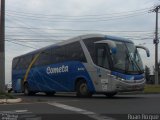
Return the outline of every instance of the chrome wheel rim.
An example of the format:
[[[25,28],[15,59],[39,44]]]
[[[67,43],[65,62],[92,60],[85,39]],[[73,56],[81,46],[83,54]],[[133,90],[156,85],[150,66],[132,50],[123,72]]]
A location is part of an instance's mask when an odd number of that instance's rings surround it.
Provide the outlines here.
[[[80,88],[80,92],[82,95],[86,95],[87,93],[87,86],[84,82],[83,84],[81,84]]]

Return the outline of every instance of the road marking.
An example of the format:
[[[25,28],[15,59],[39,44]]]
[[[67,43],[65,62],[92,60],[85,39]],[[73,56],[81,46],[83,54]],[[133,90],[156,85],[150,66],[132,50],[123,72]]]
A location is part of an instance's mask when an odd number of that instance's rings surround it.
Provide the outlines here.
[[[19,114],[28,113],[28,114],[33,112],[29,112],[28,110],[13,110],[11,111],[0,111],[0,113],[15,113]]]
[[[55,103],[47,103],[50,105],[55,106],[59,108],[71,111],[76,112],[80,114],[87,115],[87,116],[96,120],[116,120],[110,117],[105,116],[97,114],[97,113],[86,110],[79,108],[67,105],[59,103],[53,102]]]
[[[34,114],[33,113],[28,111],[29,110],[14,110],[10,111],[0,111],[0,116],[1,114],[0,119],[7,120],[17,120],[21,119],[28,120],[42,120],[42,117],[40,116],[38,116]]]
[[[15,112],[20,113],[24,113],[25,111],[25,113],[29,111],[27,110],[14,110]]]

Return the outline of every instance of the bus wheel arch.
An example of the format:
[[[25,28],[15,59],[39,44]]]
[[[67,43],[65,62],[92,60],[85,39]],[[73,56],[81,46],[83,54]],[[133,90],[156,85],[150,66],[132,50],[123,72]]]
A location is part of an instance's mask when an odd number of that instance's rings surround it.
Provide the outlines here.
[[[24,81],[23,88],[24,95],[29,95],[29,91],[28,84],[29,83],[25,82]]]
[[[88,89],[88,87],[86,79],[82,78],[84,77],[79,77],[81,78],[76,79],[75,85],[75,89],[77,97],[91,97],[92,95],[92,94]]]

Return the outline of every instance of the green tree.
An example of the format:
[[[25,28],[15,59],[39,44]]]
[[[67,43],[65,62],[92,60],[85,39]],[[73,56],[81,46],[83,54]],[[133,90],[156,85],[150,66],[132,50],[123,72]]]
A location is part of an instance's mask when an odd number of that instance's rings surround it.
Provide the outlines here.
[[[147,66],[145,66],[145,73],[146,83],[151,83],[152,81],[150,79],[150,68]]]

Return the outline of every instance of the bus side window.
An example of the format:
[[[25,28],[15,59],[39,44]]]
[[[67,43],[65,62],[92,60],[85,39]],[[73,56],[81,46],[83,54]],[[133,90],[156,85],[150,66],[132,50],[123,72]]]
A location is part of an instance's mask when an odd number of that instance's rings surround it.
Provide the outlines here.
[[[24,68],[23,63],[24,65],[24,61],[23,57],[20,57],[19,60],[17,68],[18,70],[22,70]]]
[[[43,66],[49,64],[50,60],[50,54],[48,50],[41,52],[39,56],[34,64],[34,68],[36,66]],[[35,57],[37,55],[36,53]]]
[[[97,65],[105,68],[109,68],[109,64],[108,55],[107,51],[108,53],[107,46],[108,45],[103,45],[100,44],[96,45],[96,55],[97,53],[96,58],[96,63]]]
[[[27,69],[31,62],[33,58],[31,57],[33,57],[31,53],[30,55],[27,55],[24,60],[25,60],[24,64],[24,68]]]
[[[86,57],[85,59],[84,51],[83,51],[81,46],[79,42],[75,42],[64,46],[65,48],[65,60],[68,61],[75,61],[86,62]]]
[[[13,69],[17,69],[17,67],[19,63],[19,58],[17,58],[13,60],[12,70]]]
[[[94,63],[96,64],[96,54],[94,48],[95,50],[95,42],[105,39],[102,37],[94,37],[96,38],[91,38],[83,39],[83,41],[89,52]]]
[[[64,48],[65,47],[61,46],[56,48],[55,47],[54,52],[52,56],[52,59],[54,59],[52,62],[53,64],[58,63],[64,62],[65,52]]]

